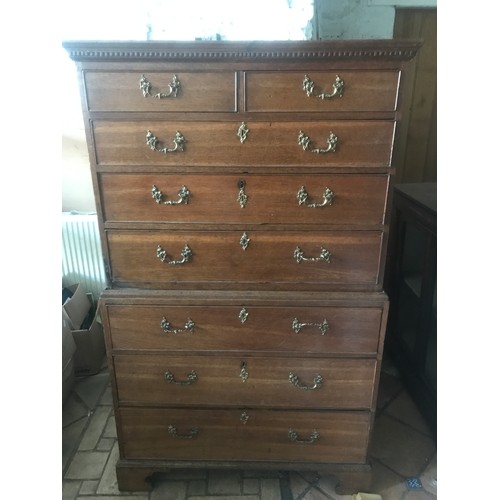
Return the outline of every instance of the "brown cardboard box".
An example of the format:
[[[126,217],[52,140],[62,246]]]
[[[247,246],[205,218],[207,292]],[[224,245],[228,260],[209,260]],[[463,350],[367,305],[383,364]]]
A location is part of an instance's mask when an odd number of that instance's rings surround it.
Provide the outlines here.
[[[74,361],[73,357],[76,350],[76,346],[69,323],[70,323],[64,310],[63,309],[62,320],[62,400],[63,406],[66,401],[74,386],[75,382],[74,365]]]
[[[73,356],[76,350],[76,345],[73,338],[70,321],[67,315],[63,309],[62,318],[62,368],[64,369],[69,361]]]
[[[64,405],[72,391],[75,383],[74,362],[73,356],[71,357],[63,368],[62,373],[62,404]]]
[[[91,375],[100,371],[105,353],[105,346],[102,326],[99,315],[96,314],[89,328],[85,330],[81,328],[83,322],[91,309],[91,304],[83,288],[79,283],[68,287],[74,295],[63,304],[63,315],[67,316],[76,346],[76,350],[73,357],[74,361],[74,372],[76,376]]]

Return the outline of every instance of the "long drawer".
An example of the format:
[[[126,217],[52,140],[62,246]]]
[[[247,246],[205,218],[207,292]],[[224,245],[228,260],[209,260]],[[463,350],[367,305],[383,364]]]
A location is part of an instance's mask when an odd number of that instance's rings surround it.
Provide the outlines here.
[[[329,112],[344,111],[367,111],[371,112],[392,111],[396,110],[400,71],[349,71],[340,68],[336,71],[316,71],[312,72],[284,71],[250,71],[245,73],[245,87],[246,111],[284,112],[293,111]]]
[[[243,143],[237,133],[242,123],[236,119],[232,122],[214,121],[159,121],[142,119],[135,121],[96,120],[92,122],[97,165],[145,165],[225,167],[246,166],[279,166],[285,168],[293,166],[343,166],[390,167],[395,123],[389,120],[341,120],[278,122],[247,121],[248,134]],[[327,152],[315,152],[316,148]]]
[[[380,231],[224,231],[119,231],[109,230],[106,235],[110,251],[112,277],[115,283],[125,282],[134,283],[146,282],[160,286],[180,282],[193,285],[206,282],[217,283],[289,283],[375,285],[378,281],[379,264],[382,235]]]
[[[355,225],[378,225],[384,222],[388,175],[247,175],[132,174],[103,174],[99,175],[101,191],[105,193],[102,202],[105,221],[145,221],[187,223],[248,223],[252,224],[277,223]]]
[[[88,70],[84,72],[84,79],[88,110],[93,111],[116,111],[120,112],[129,111],[154,112],[226,112],[235,112],[237,99],[236,86],[236,73],[232,71],[211,72],[209,71],[193,72],[180,71],[162,72],[155,69],[149,71],[138,72],[128,71],[94,71]]]
[[[131,404],[205,406],[251,406],[281,408],[368,409],[372,404],[376,359],[317,358],[311,359],[300,357],[254,357],[243,354],[228,356],[203,356],[191,355],[175,356],[152,354],[121,354],[114,357],[114,369],[117,381],[118,397],[121,404]]]
[[[122,350],[211,351],[266,351],[304,353],[337,353],[374,355],[378,348],[382,308],[356,307],[264,307],[252,306],[230,307],[198,305],[182,306],[159,306],[115,305],[106,305],[113,349]]]
[[[366,461],[370,417],[368,412],[348,412],[243,410],[157,409],[121,408],[119,412],[121,426],[120,433],[124,459],[200,460],[230,460],[247,461],[258,460],[295,462],[362,463]]]

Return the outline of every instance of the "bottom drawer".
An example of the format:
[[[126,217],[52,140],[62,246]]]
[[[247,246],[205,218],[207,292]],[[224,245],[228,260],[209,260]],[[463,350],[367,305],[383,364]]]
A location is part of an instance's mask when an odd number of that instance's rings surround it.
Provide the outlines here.
[[[120,431],[123,459],[199,460],[272,461],[334,463],[364,463],[366,459],[370,422],[370,412],[290,411],[260,410],[247,409],[235,410],[197,410],[121,408],[120,413]]]

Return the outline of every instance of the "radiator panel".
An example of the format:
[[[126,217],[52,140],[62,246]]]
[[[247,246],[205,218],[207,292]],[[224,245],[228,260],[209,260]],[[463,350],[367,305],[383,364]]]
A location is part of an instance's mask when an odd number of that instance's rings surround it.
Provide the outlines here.
[[[92,293],[96,300],[106,287],[106,278],[102,251],[100,243],[97,214],[82,214],[62,213],[62,286],[68,286],[72,284],[79,283],[83,286],[87,293]]]

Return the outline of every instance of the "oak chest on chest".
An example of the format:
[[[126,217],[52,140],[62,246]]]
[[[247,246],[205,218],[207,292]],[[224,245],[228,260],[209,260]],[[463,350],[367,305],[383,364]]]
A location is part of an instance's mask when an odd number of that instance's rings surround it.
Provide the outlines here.
[[[112,385],[120,453],[117,474],[120,490],[149,488],[153,473],[180,467],[307,469],[337,475],[346,490],[367,487],[370,469],[368,453],[374,417],[388,303],[382,288],[394,140],[401,107],[401,86],[405,65],[414,56],[418,45],[412,42],[356,41],[348,42],[128,43],[68,42],[64,45],[78,66],[85,123],[109,286],[100,299]]]

